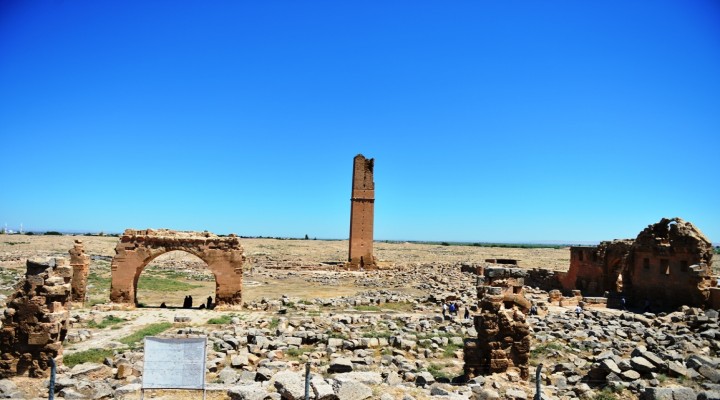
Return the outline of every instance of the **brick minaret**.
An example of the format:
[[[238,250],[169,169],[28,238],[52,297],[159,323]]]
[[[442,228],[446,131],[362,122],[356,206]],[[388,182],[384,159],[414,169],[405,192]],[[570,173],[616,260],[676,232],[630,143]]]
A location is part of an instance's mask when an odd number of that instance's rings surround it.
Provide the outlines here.
[[[351,212],[348,269],[354,270],[363,269],[377,269],[373,253],[373,231],[374,209],[374,186],[373,175],[374,159],[367,159],[360,154],[354,158],[353,179],[351,202]]]

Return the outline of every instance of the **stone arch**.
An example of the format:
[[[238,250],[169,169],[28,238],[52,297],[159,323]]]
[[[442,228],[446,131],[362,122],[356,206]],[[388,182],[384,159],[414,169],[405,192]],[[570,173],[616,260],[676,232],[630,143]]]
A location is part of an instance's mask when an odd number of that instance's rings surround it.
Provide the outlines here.
[[[190,294],[195,297],[194,306],[196,307],[201,304],[206,304],[206,295],[211,294],[214,298],[213,288],[202,288],[199,292],[209,292],[200,297],[201,294],[191,293],[192,289],[188,290],[177,290],[173,292],[164,292],[161,297],[153,300],[145,297],[152,295],[148,293],[154,289],[145,279],[152,279],[152,276],[159,277],[163,279],[172,279],[165,276],[163,272],[177,271],[178,268],[184,269],[190,267],[196,272],[204,275],[209,278],[212,278],[212,282],[217,281],[214,272],[209,270],[207,263],[196,255],[189,251],[181,250],[172,250],[167,252],[157,255],[142,266],[137,276],[137,282],[135,282],[135,305],[144,304],[145,307],[159,307],[161,303],[166,302],[167,307],[181,306],[184,297]],[[166,263],[174,265],[171,269],[162,266]]]
[[[208,269],[214,274],[216,285],[215,302],[218,308],[239,308],[242,304],[242,267],[244,259],[243,250],[237,237],[232,234],[227,237],[222,237],[206,232],[186,232],[163,229],[159,230],[134,230],[128,229],[122,235],[116,249],[116,253],[111,265],[111,289],[110,300],[115,303],[122,303],[135,306],[137,299],[137,284],[140,276],[146,266],[160,255],[173,251],[182,251],[195,255],[207,264]]]

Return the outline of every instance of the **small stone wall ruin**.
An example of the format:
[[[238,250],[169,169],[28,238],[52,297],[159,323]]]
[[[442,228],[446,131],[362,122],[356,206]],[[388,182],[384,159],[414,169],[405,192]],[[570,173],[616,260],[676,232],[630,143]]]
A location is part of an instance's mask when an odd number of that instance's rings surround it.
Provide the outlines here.
[[[474,317],[474,325],[478,334],[476,338],[466,339],[464,345],[464,377],[469,380],[476,376],[515,370],[519,373],[521,378],[527,380],[529,375],[530,328],[525,319],[531,303],[524,297],[523,288],[526,271],[516,268],[503,268],[493,267],[485,269],[484,275],[478,277],[477,290],[480,313]]]
[[[62,343],[67,333],[73,268],[67,264],[67,259],[59,258],[44,262],[28,260],[25,280],[18,284],[15,293],[7,300],[7,307],[0,319],[2,326],[0,333],[0,378],[29,374],[30,377],[47,377],[50,371],[50,359],[62,360]]]
[[[168,252],[179,250],[195,255],[204,261],[215,277],[216,284],[215,303],[217,308],[240,308],[242,304],[242,291],[244,254],[238,238],[234,233],[224,238],[208,232],[175,231],[166,229],[152,230],[137,230],[127,229],[120,238],[111,266],[111,289],[110,300],[115,303],[121,303],[132,306],[137,305],[137,286],[139,278],[146,266],[157,257]]]

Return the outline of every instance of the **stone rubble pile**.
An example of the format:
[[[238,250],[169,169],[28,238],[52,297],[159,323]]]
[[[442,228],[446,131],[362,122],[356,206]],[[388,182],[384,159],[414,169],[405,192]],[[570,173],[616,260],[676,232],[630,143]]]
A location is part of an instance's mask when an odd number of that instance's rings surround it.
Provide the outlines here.
[[[459,272],[459,266],[432,264],[391,273],[383,270],[367,273],[364,279],[371,281],[383,279],[423,291],[420,297],[389,290],[371,290],[347,297],[306,299],[285,296],[246,303],[247,312],[237,312],[227,325],[186,326],[188,321],[176,319],[169,322],[183,323],[168,333],[182,337],[198,335],[208,336],[206,379],[209,391],[217,391],[232,399],[304,399],[304,364],[311,364],[311,399],[407,399],[531,399],[534,394],[534,369],[539,362],[544,364],[541,380],[544,399],[588,399],[616,391],[619,399],[720,399],[720,330],[717,311],[685,307],[671,314],[639,314],[603,309],[585,310],[579,319],[571,309],[562,309],[536,300],[541,316],[523,316],[529,328],[529,341],[518,332],[517,342],[523,344],[523,354],[529,357],[529,371],[512,370],[468,377],[464,373],[463,346],[468,339],[481,337],[472,319],[462,320],[462,310],[458,316],[442,316],[438,302],[449,300],[470,308],[477,315],[476,274]],[[55,393],[66,399],[138,398],[143,368],[143,351],[112,342],[106,346],[116,353],[101,364],[89,363],[60,368]],[[103,312],[82,310],[72,316],[78,327],[70,332],[67,340],[85,340],[94,332],[82,324],[103,319]],[[0,380],[0,397],[13,395],[18,389],[8,380]],[[547,292],[526,288],[529,298],[547,298]],[[495,321],[499,327],[513,321],[508,321]],[[285,276],[296,271],[278,271]]]
[[[717,311],[683,307],[683,310],[665,315],[623,313],[616,315],[597,310],[582,312],[580,319],[572,312],[561,314],[550,314],[543,318],[529,317],[528,321],[533,328],[534,351],[536,358],[541,359],[546,366],[544,380],[547,385],[546,392],[561,398],[575,398],[578,385],[584,384],[594,387],[607,387],[617,390],[626,390],[644,399],[698,398],[720,398],[720,334]],[[662,387],[669,377],[693,387]],[[673,392],[675,397],[666,397],[668,392]]]

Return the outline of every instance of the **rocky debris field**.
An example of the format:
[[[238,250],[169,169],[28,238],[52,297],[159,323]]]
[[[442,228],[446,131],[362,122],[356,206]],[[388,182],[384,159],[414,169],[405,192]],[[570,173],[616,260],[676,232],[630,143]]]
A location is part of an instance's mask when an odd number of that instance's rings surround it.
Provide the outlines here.
[[[252,253],[267,252],[277,264],[255,265],[247,275],[246,300],[243,311],[231,311],[143,308],[124,312],[106,304],[71,310],[71,328],[64,344],[66,364],[59,367],[54,396],[59,399],[140,399],[144,355],[141,339],[127,340],[149,326],[162,326],[161,337],[207,336],[206,379],[209,399],[303,399],[306,364],[310,366],[311,399],[532,399],[535,393],[535,367],[543,363],[540,378],[543,399],[720,399],[720,331],[717,311],[686,308],[657,314],[625,312],[611,309],[587,309],[579,318],[569,309],[547,305],[547,293],[535,288],[526,288],[527,294],[540,308],[540,315],[526,318],[532,328],[531,381],[524,382],[515,371],[462,380],[463,341],[477,336],[472,320],[461,319],[466,307],[476,314],[476,275],[460,271],[460,260],[481,264],[483,258],[519,258],[522,265],[554,268],[566,261],[567,251],[552,249],[500,249],[410,244],[378,244],[382,259],[400,261],[401,267],[365,273],[297,268],[297,265],[331,265],[331,261],[343,256],[348,242],[244,240],[252,266]],[[26,242],[0,247],[0,270],[16,271],[38,243],[50,242],[42,254],[63,256],[71,246],[52,242],[58,238],[27,238]],[[0,380],[0,398],[47,398],[47,379],[16,378]],[[99,274],[98,263],[107,271],[114,240],[93,237],[84,242],[93,259],[90,271],[99,277],[93,284],[100,287],[109,276]],[[158,399],[200,399],[196,391],[147,390],[146,397]],[[201,271],[202,267],[182,258],[169,257],[159,269]],[[456,300],[461,306],[457,316],[442,317],[439,301]],[[9,281],[22,274],[6,273]]]
[[[179,336],[207,336],[206,380],[211,398],[232,399],[304,399],[304,365],[310,364],[310,399],[532,399],[535,381],[523,382],[515,372],[476,377],[467,382],[462,381],[462,348],[464,339],[477,336],[472,321],[456,316],[442,317],[434,296],[414,296],[383,290],[364,292],[356,296],[327,299],[307,299],[284,297],[248,303],[248,311],[228,312],[189,310],[169,310],[154,322],[167,322],[173,325],[162,335]],[[531,365],[543,364],[541,379],[543,399],[720,399],[720,331],[717,311],[686,308],[667,314],[638,314],[605,309],[587,310],[578,318],[572,310],[551,306],[538,317],[527,317],[533,331]],[[103,348],[113,349],[112,353],[101,360],[60,368],[55,388],[57,397],[66,399],[139,398],[143,367],[142,344],[127,345],[107,338],[114,330],[91,328],[112,314],[120,327],[142,317],[149,310],[137,310],[132,312],[80,310],[73,313],[74,327],[68,335],[88,350],[97,336],[106,335]],[[0,396],[28,398],[11,380],[1,380]],[[455,278],[446,271],[433,281],[418,272],[423,284],[445,286]],[[182,398],[187,392],[159,395],[155,398]],[[133,329],[117,329],[118,335],[127,333]],[[66,357],[78,351],[67,350]],[[455,297],[462,298],[462,293],[454,292]]]

